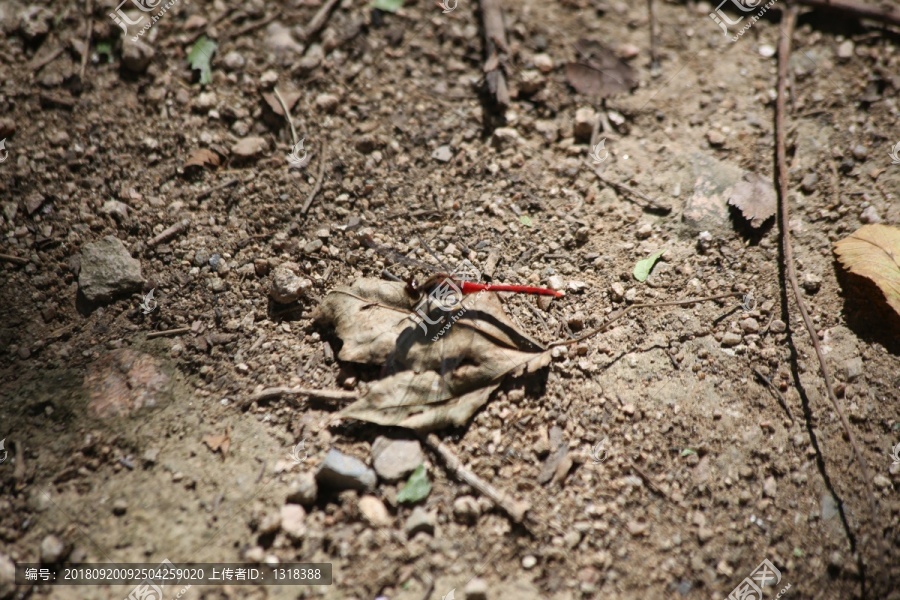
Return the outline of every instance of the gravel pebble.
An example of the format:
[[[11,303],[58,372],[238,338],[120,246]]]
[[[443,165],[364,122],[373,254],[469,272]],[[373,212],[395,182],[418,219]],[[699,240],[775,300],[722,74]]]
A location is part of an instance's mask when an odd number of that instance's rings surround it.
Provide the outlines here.
[[[316,473],[316,481],[320,485],[337,489],[346,489],[369,490],[374,489],[377,479],[375,472],[358,459],[343,453],[336,449],[330,449]]]
[[[411,513],[406,522],[404,528],[409,537],[411,537],[420,532],[424,532],[433,535],[436,523],[436,513],[432,511],[427,511],[424,507],[418,506]]]
[[[382,436],[375,439],[372,445],[372,463],[375,471],[381,479],[391,482],[398,481],[407,477],[417,467],[424,462],[424,456],[420,443],[416,440],[398,440],[387,438]]]
[[[387,509],[382,501],[376,497],[371,495],[363,495],[358,502],[358,507],[363,520],[373,527],[385,527],[390,526],[392,521]]]
[[[537,559],[532,555],[527,555],[522,558],[521,564],[524,569],[529,570],[533,568],[537,563]]]
[[[465,600],[487,600],[488,588],[487,582],[481,578],[475,577],[466,584],[464,591]]]
[[[66,546],[64,542],[55,535],[50,534],[43,538],[40,545],[40,552],[41,562],[45,564],[54,564],[59,562],[66,556]]]
[[[305,506],[309,506],[315,503],[317,497],[318,489],[315,476],[312,472],[305,472],[300,474],[290,487],[287,496],[287,501],[300,504]]]
[[[454,515],[459,522],[470,524],[475,523],[480,515],[480,507],[475,497],[466,495],[456,499],[453,504],[453,511]]]

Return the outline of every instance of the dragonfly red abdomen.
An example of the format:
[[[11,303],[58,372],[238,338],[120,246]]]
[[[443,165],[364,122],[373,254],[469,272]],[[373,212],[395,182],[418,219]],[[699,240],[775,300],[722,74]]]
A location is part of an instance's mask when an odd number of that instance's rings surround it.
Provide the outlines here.
[[[463,294],[470,294],[483,291],[498,292],[509,292],[559,297],[563,295],[562,293],[551,289],[538,287],[515,285],[489,284],[478,284],[465,281],[461,282],[460,289]]]

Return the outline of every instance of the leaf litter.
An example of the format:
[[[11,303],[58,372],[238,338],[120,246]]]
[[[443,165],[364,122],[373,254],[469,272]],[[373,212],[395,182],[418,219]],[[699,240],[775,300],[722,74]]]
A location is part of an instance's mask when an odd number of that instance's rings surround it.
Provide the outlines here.
[[[443,314],[444,319],[431,326],[412,318],[415,302],[407,293],[403,284],[364,277],[348,287],[338,287],[327,295],[318,309],[315,318],[318,323],[332,327],[343,343],[338,355],[338,360],[384,366],[383,377],[371,383],[363,396],[342,411],[339,416],[390,426],[401,426],[420,431],[428,431],[466,424],[472,415],[484,405],[506,376],[532,373],[551,364],[550,352],[522,332],[506,315],[496,293],[467,294],[453,313],[433,311],[427,316],[434,322]]]
[[[863,226],[849,236],[834,244],[834,251],[842,265],[852,273],[866,278],[874,282],[883,293],[888,305],[900,316],[900,229],[882,224],[870,224]]]
[[[752,228],[759,228],[770,218],[774,216],[777,208],[777,197],[773,186],[770,180],[758,174],[751,172],[744,173],[743,180],[734,185],[732,192],[728,200],[728,204],[734,206],[740,210],[744,218],[749,221]]]

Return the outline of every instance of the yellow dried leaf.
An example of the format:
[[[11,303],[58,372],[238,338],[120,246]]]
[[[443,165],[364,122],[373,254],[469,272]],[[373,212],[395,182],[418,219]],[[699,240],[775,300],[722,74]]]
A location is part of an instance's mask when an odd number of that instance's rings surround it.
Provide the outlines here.
[[[900,316],[900,229],[882,224],[865,225],[846,238],[835,243],[834,250],[842,265],[850,272],[873,281],[884,294],[888,305]]]

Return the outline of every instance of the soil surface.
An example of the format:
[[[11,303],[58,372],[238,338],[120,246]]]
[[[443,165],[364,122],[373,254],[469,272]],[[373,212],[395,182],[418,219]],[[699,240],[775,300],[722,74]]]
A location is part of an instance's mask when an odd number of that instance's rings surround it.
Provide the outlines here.
[[[614,0],[505,3],[511,101],[505,112],[484,91],[484,42],[478,5],[466,0],[446,14],[432,2],[412,1],[394,14],[355,0],[340,1],[319,31],[308,30],[321,0],[176,1],[145,33],[124,35],[111,17],[112,0],[24,2],[0,2],[0,203],[0,432],[8,455],[0,465],[0,598],[124,598],[130,586],[10,585],[12,563],[332,562],[335,582],[329,587],[192,586],[180,598],[472,599],[725,598],[766,559],[781,573],[765,598],[900,598],[900,465],[889,454],[900,441],[900,363],[895,320],[872,287],[839,271],[831,245],[866,223],[900,224],[900,168],[889,156],[899,132],[900,38],[896,29],[819,12],[801,13],[794,39],[788,107],[791,235],[803,291],[844,415],[867,462],[878,511],[874,517],[862,470],[826,392],[815,353],[780,270],[779,229],[773,217],[755,229],[725,201],[748,171],[772,182],[778,10],[770,10],[735,42],[715,24],[711,5],[656,1],[659,67],[651,65],[647,5]],[[338,360],[342,341],[311,318],[328,291],[365,277],[429,275],[416,267],[399,265],[361,244],[359,233],[423,263],[455,265],[466,258],[498,283],[555,286],[566,294],[553,300],[503,294],[506,314],[543,345],[584,334],[627,305],[736,293],[729,299],[632,311],[598,336],[554,349],[551,365],[532,375],[506,378],[467,425],[436,432],[469,470],[532,508],[526,523],[516,523],[424,449],[431,492],[416,505],[397,500],[405,482],[380,479],[370,491],[319,488],[301,501],[296,498],[332,448],[371,465],[375,438],[417,439],[413,432],[338,417],[343,402],[284,394],[253,402],[250,395],[277,386],[362,393],[381,370]],[[579,38],[603,43],[634,69],[637,87],[602,99],[577,94],[565,75]],[[187,58],[201,34],[217,42],[206,84]],[[121,250],[101,283],[81,279],[97,252],[115,253]],[[272,298],[273,276],[292,268],[300,298]],[[635,263],[665,249],[646,282],[635,281]],[[605,182],[623,184],[672,209],[652,211],[642,197]],[[292,135],[274,88],[290,107],[297,138]]]

